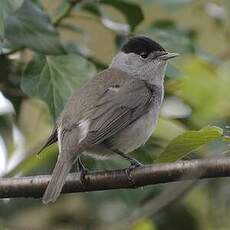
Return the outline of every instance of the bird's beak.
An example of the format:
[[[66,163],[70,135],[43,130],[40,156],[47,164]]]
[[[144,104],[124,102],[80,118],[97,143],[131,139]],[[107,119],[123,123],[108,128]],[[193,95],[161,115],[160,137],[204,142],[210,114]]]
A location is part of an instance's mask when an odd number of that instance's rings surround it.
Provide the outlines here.
[[[162,60],[166,60],[176,57],[180,55],[179,53],[174,53],[168,52],[158,57]]]

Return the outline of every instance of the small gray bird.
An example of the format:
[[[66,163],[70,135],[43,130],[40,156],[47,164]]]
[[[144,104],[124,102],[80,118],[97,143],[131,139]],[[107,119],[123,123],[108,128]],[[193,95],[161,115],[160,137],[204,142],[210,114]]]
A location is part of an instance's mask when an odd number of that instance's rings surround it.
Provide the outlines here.
[[[99,73],[79,90],[77,90],[69,100],[60,116],[52,133],[42,150],[49,145],[57,141],[59,149],[59,155],[50,181],[43,196],[43,203],[55,202],[60,194],[66,178],[74,163],[78,162],[80,168],[84,173],[84,167],[80,160],[81,154],[87,154],[98,159],[107,159],[116,153],[130,161],[132,168],[141,165],[138,161],[130,157],[126,154],[136,149],[145,143],[151,135],[156,125],[164,93],[164,89],[163,85],[167,60],[178,56],[178,54],[166,52],[158,43],[144,36],[138,36],[130,39],[123,45],[120,51],[113,59],[109,68]]]

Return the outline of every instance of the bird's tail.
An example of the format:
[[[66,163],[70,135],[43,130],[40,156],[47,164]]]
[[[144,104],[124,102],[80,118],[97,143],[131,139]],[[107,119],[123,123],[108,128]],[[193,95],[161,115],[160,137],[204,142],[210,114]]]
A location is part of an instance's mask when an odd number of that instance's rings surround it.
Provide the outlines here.
[[[55,202],[59,196],[61,192],[65,182],[67,176],[72,167],[73,161],[72,159],[66,159],[65,156],[60,156],[56,164],[52,174],[52,177],[46,189],[42,199],[43,203]]]

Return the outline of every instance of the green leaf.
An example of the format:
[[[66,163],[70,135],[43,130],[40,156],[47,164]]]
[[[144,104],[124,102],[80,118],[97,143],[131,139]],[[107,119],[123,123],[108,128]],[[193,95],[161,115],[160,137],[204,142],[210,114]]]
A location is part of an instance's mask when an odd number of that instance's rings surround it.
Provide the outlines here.
[[[25,0],[22,6],[15,12],[8,17],[6,21],[6,31],[5,29],[6,38],[13,44],[17,46],[26,47],[38,52],[46,54],[54,54],[63,53],[64,50],[60,42],[59,37],[57,31],[51,23],[50,18],[44,13],[42,9],[32,2],[27,0]]]
[[[94,16],[101,17],[102,17],[102,13],[100,9],[98,4],[91,2],[83,2],[83,4],[81,4],[81,10],[87,11],[88,12],[94,15]]]
[[[1,140],[4,144],[6,149],[5,149],[8,156],[12,155],[12,153],[14,149],[15,145],[14,147],[13,129],[13,125],[11,117],[11,114],[7,113],[3,114],[0,114],[0,126]],[[1,104],[2,102],[2,98],[1,99]],[[2,95],[0,96],[2,97]],[[2,110],[1,112],[3,112]]]
[[[150,27],[147,29],[146,33],[155,40],[159,42],[166,50],[171,50],[180,53],[193,53],[195,50],[193,39],[195,35],[193,32],[186,29],[177,25],[176,22],[169,20],[160,20],[153,23],[152,23]]]
[[[39,169],[40,169],[46,165],[47,165],[47,162],[52,162],[52,160],[53,156],[57,153],[58,149],[56,145],[51,145],[40,155],[35,154],[31,154],[27,156],[24,156],[24,158],[16,164],[14,168],[10,169],[5,176],[10,177],[18,174],[19,173],[26,174],[34,170],[36,171]]]
[[[230,108],[230,95],[229,90],[230,80],[229,76],[230,68],[230,61],[227,61],[218,66],[201,59],[199,59],[193,56],[188,57],[184,57],[180,66],[180,69],[182,73],[182,77],[173,83],[168,89],[170,93],[175,94],[184,100],[193,110],[191,118],[193,124],[196,124],[197,127],[202,127],[208,123],[215,121],[221,122],[221,119],[228,120]]]
[[[201,146],[215,140],[219,139],[224,136],[223,135],[223,131],[221,128],[213,126],[208,126],[198,131],[188,131],[178,136],[169,143],[164,150],[160,155],[156,161],[157,163],[172,162],[180,159],[184,157]]]
[[[144,17],[142,10],[138,4],[122,0],[115,0],[117,1],[109,0],[100,0],[99,3],[102,4],[110,6],[116,9],[122,13],[125,17],[130,27],[131,31],[135,31],[134,30],[139,23],[143,21]],[[83,2],[81,5],[81,9],[86,11],[96,16],[101,18],[103,24],[103,19],[107,18],[104,14],[99,4],[90,2]]]
[[[31,61],[24,72],[21,83],[21,87],[23,91],[27,94],[32,97],[37,97],[42,99],[46,101],[53,116],[56,118],[62,110],[68,98],[72,93],[75,88],[79,87],[95,74],[95,69],[94,65],[78,55],[70,54],[69,55],[49,56],[38,56]]]
[[[62,22],[64,23],[60,23],[59,25],[59,29],[60,28],[74,32],[82,34],[86,33],[87,32],[83,29],[77,26],[72,24],[66,23]]]
[[[0,3],[0,38],[3,38],[4,36],[5,20],[7,19],[8,15],[15,11],[16,10],[22,5],[23,1],[24,0],[1,0]]]
[[[192,3],[192,0],[145,0],[148,2],[160,4],[160,5],[169,8],[167,9],[171,9],[173,6],[173,9],[177,8],[181,6],[183,6],[187,4]]]
[[[8,54],[9,52],[19,50],[17,49],[21,49],[21,47],[16,46],[9,42],[8,40],[4,39],[3,39],[1,43],[0,41],[0,55]]]
[[[151,138],[155,137],[158,138],[169,141],[175,138],[179,135],[183,134],[186,130],[186,127],[182,125],[182,123],[176,120],[159,117],[161,118],[159,120],[157,126],[154,132],[154,134]]]
[[[180,69],[175,66],[173,66],[170,62],[167,66],[166,72],[166,76],[167,78],[176,79],[180,78],[182,74],[180,70]]]
[[[230,142],[230,136],[224,136],[223,139],[224,141],[229,142]]]
[[[153,220],[148,219],[144,218],[146,219],[141,219],[137,221],[137,223],[130,229],[133,230],[156,230],[157,228],[153,222],[151,221]]]
[[[130,25],[131,31],[135,31],[134,30],[136,27],[138,25],[143,21],[144,17],[142,10],[138,4],[122,0],[115,0],[117,1],[111,0],[100,0],[99,2],[103,4],[111,6],[115,8],[124,14],[129,25]]]

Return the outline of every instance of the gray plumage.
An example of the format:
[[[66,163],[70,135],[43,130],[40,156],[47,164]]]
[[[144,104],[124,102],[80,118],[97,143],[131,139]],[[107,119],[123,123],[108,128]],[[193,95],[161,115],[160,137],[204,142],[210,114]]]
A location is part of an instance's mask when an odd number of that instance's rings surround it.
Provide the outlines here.
[[[154,43],[154,49],[151,54],[151,50],[148,46],[149,55],[147,60],[142,60],[139,53],[128,52],[131,46],[126,47],[127,53],[121,52],[114,58],[110,68],[101,72],[91,80],[83,87],[75,92],[68,102],[58,120],[54,130],[46,145],[46,146],[58,139],[59,155],[52,177],[43,197],[43,203],[56,201],[61,192],[66,177],[77,158],[82,154],[87,154],[96,158],[107,158],[113,155],[117,151],[121,152],[125,154],[134,150],[146,142],[152,133],[156,124],[158,118],[163,96],[163,81],[166,64],[166,60],[156,58],[167,54],[163,49],[155,50],[158,46]],[[158,52],[158,57],[155,53]]]

